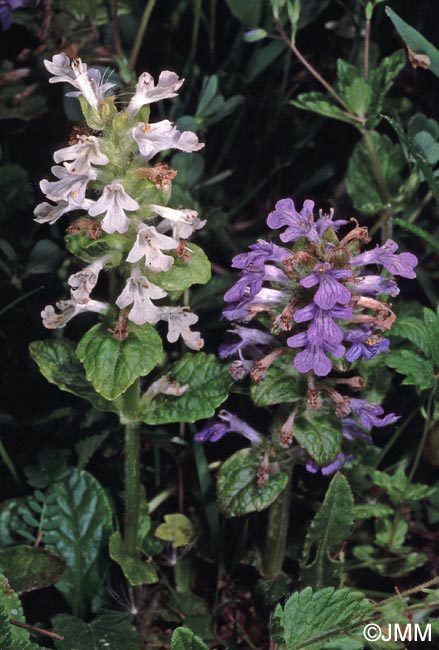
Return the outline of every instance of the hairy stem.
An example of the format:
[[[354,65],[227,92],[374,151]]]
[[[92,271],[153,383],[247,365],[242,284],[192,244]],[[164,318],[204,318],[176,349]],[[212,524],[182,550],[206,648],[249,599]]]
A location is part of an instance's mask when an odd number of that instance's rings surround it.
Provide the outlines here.
[[[145,34],[149,21],[152,12],[156,3],[156,0],[148,0],[143,13],[141,19],[129,60],[129,68],[132,72],[135,68],[140,50],[144,39]]]
[[[141,486],[141,455],[140,436],[141,422],[133,420],[125,423],[125,462],[124,466],[125,484],[125,506],[124,539],[125,549],[128,554],[135,555],[137,543],[139,523],[141,498],[142,493]],[[139,384],[137,380],[127,391],[124,396],[124,416],[134,415],[137,410],[137,405],[139,397]]]
[[[291,498],[291,490],[292,464],[286,469],[289,476],[288,482],[284,490],[269,508],[268,515],[268,520],[263,561],[264,572],[266,577],[273,578],[281,572],[284,563],[287,540],[289,521]]]
[[[364,76],[366,80],[368,80],[369,72],[369,58],[370,44],[371,24],[371,20],[366,18],[365,29],[364,55]]]

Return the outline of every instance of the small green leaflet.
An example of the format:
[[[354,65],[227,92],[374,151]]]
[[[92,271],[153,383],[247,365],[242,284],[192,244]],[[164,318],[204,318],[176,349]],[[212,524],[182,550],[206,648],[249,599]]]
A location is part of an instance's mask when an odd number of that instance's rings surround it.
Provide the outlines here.
[[[139,586],[145,584],[151,584],[158,581],[158,577],[155,568],[140,558],[140,552],[138,557],[133,556],[128,554],[125,550],[122,538],[119,532],[115,532],[110,536],[109,550],[110,556],[121,568],[125,577],[131,586]]]

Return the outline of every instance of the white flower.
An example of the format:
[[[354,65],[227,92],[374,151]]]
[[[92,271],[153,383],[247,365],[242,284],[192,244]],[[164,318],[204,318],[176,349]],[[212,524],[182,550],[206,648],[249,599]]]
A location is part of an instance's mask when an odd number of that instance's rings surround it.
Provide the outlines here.
[[[57,313],[52,305],[47,305],[41,313],[44,327],[51,329],[63,328],[73,317],[82,312],[92,312],[101,313],[105,312],[108,307],[106,303],[94,300],[90,300],[85,303],[79,303],[73,299],[65,301],[60,301],[55,304],[60,313]]]
[[[87,70],[87,65],[79,59],[72,61],[63,52],[54,56],[52,61],[44,60],[44,64],[47,70],[54,76],[49,79],[49,83],[69,83],[80,91],[67,93],[67,96],[72,96],[76,97],[82,94],[90,105],[95,109],[98,107],[98,103],[104,99],[106,94],[116,85],[110,82],[102,83],[102,77],[101,73],[98,69],[92,68]]]
[[[155,306],[150,300],[164,298],[167,294],[164,290],[150,282],[146,277],[142,276],[138,269],[134,269],[124,289],[117,299],[116,304],[121,310],[132,304],[134,305],[128,314],[128,319],[139,325],[146,323],[156,323],[160,320],[161,309]]]
[[[105,264],[111,257],[107,255],[93,262],[78,272],[70,276],[68,280],[68,283],[72,290],[71,293],[72,298],[78,303],[84,304],[90,300],[90,293],[96,285],[98,280],[99,274]]]
[[[38,204],[33,212],[36,217],[35,221],[41,224],[45,223],[54,224],[60,217],[69,212],[74,210],[78,210],[80,206],[77,205],[64,200],[61,200],[55,205],[45,202]],[[88,199],[84,199],[80,208],[87,209],[93,202]]]
[[[96,179],[97,175],[96,171],[90,168],[87,174],[77,175],[70,172],[63,166],[52,166],[51,170],[54,176],[60,180],[56,181],[49,181],[45,179],[40,182],[40,187],[43,193],[50,199],[54,201],[59,201],[64,200],[79,207],[83,204],[88,183],[92,180]]]
[[[172,229],[172,237],[177,240],[189,238],[195,230],[202,228],[206,222],[205,220],[201,221],[198,217],[198,211],[186,209],[173,209],[168,207],[151,204],[150,207],[153,212],[165,219],[164,223],[160,224],[159,229],[161,231]]]
[[[145,265],[148,270],[154,272],[168,271],[174,262],[174,258],[169,255],[165,255],[161,250],[169,250],[176,249],[179,243],[171,237],[158,233],[155,227],[142,225],[139,229],[135,242],[126,260],[131,263],[135,263],[145,256]]]
[[[69,172],[79,175],[83,175],[88,173],[92,165],[105,165],[109,163],[109,158],[99,150],[99,142],[97,138],[93,136],[80,136],[77,143],[68,147],[59,150],[54,153],[54,159],[56,163],[68,161],[74,161],[64,165]]]
[[[205,145],[199,142],[197,135],[190,131],[181,132],[168,120],[164,120],[154,124],[146,124],[140,121],[136,127],[132,129],[132,136],[136,143],[142,156],[149,160],[159,152],[172,148],[178,149],[187,152],[197,151]]]
[[[198,321],[198,316],[181,307],[163,307],[161,311],[161,320],[168,321],[168,330],[167,339],[170,343],[174,343],[181,336],[188,347],[195,350],[203,348],[204,342],[199,332],[192,332],[189,327]]]
[[[159,101],[168,98],[176,97],[178,91],[185,79],[179,79],[176,73],[169,71],[164,71],[160,73],[158,82],[156,86],[154,84],[154,79],[149,73],[145,72],[141,74],[136,85],[135,93],[130,102],[127,109],[130,115],[134,115],[144,105]]]
[[[125,211],[135,211],[139,209],[139,204],[127,194],[120,180],[114,179],[110,185],[105,186],[102,195],[87,212],[92,216],[97,216],[104,213],[106,214],[101,224],[103,230],[108,233],[112,233],[117,232],[123,234],[128,230],[130,223],[130,219],[126,216]]]
[[[179,384],[176,380],[172,380],[169,373],[164,375],[150,385],[146,392],[142,396],[143,400],[150,401],[157,395],[162,394],[166,395],[179,396],[183,395],[189,389],[189,384]]]

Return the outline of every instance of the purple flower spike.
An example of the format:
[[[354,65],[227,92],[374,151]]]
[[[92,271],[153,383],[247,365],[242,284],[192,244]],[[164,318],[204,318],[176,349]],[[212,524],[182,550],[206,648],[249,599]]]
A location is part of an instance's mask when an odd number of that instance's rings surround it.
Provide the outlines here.
[[[309,341],[308,332],[304,332],[288,338],[287,341],[288,346],[292,348],[306,346],[305,349],[297,354],[294,360],[294,365],[299,372],[304,373],[309,373],[312,369],[317,376],[326,376],[332,370],[332,362],[326,355],[326,351],[337,358],[341,358],[345,351],[344,346],[339,343],[333,343],[326,341],[322,341],[318,344]]]
[[[262,441],[262,436],[255,430],[246,423],[233,414],[225,410],[221,410],[218,415],[220,422],[215,422],[211,423],[201,431],[194,435],[194,439],[198,442],[204,442],[208,440],[212,442],[215,442],[222,438],[226,433],[233,432],[238,433],[249,440],[253,444],[259,445]]]
[[[263,266],[266,262],[271,261],[281,263],[291,255],[289,251],[273,243],[262,240],[258,240],[257,242],[249,247],[251,251],[244,253],[240,253],[233,258],[231,266],[234,268],[244,269],[251,265],[259,268]]]
[[[286,242],[291,242],[303,237],[314,243],[319,244],[321,240],[319,233],[314,222],[313,216],[314,202],[309,200],[305,200],[302,210],[298,212],[292,199],[287,198],[281,200],[276,203],[274,211],[270,213],[267,219],[268,226],[272,229],[278,229],[284,226],[288,226],[280,236],[281,241]]]
[[[313,302],[319,307],[323,309],[330,309],[338,303],[344,305],[350,301],[351,297],[351,293],[348,288],[341,284],[338,280],[343,278],[347,278],[351,276],[350,270],[334,270],[329,263],[323,263],[321,264],[316,264],[312,273],[301,280],[300,283],[304,288],[310,288],[318,284],[319,288],[313,298]]]
[[[342,226],[347,224],[350,222],[347,220],[337,220],[333,221],[334,211],[331,207],[329,214],[324,214],[321,209],[319,212],[319,218],[316,222],[316,227],[319,234],[323,235],[326,230],[331,227],[336,231]]]
[[[386,270],[395,275],[410,279],[416,278],[416,274],[413,269],[418,263],[416,256],[410,253],[394,254],[399,247],[393,240],[389,239],[383,246],[378,246],[374,249],[363,253],[352,258],[351,263],[352,267],[357,267],[372,264],[378,264],[383,266]]]
[[[346,358],[350,363],[362,357],[366,360],[370,360],[380,353],[388,353],[390,343],[388,339],[382,338],[382,335],[373,334],[370,328],[366,327],[363,327],[349,332],[346,336],[346,340],[354,344],[353,345],[346,354]]]
[[[350,398],[350,404],[353,413],[359,416],[361,424],[369,431],[375,426],[378,427],[384,427],[394,423],[401,418],[397,416],[393,413],[388,414],[383,417],[384,411],[380,405],[370,403],[365,400],[354,398]]]

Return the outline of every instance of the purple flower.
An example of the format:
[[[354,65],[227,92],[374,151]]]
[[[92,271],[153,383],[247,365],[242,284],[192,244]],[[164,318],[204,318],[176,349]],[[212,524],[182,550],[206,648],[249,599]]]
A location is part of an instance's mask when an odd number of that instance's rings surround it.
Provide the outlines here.
[[[257,311],[264,311],[270,308],[276,307],[284,301],[288,297],[285,293],[275,289],[263,288],[255,295],[245,296],[242,300],[238,300],[224,309],[222,315],[229,320],[246,321],[251,319]]]
[[[418,263],[416,256],[410,253],[394,254],[399,246],[393,240],[389,239],[383,246],[376,246],[376,248],[353,257],[351,260],[351,266],[356,267],[372,264],[377,264],[381,265],[392,274],[411,279],[417,277],[413,269]]]
[[[258,240],[257,242],[249,247],[250,251],[245,253],[240,253],[233,258],[231,266],[235,268],[243,269],[252,266],[260,268],[265,262],[272,261],[281,263],[291,255],[289,251],[273,243],[262,240]]]
[[[397,416],[393,413],[388,414],[383,417],[384,411],[380,405],[370,403],[365,400],[354,398],[350,398],[350,405],[353,413],[359,416],[361,424],[369,431],[375,426],[378,427],[383,427],[394,423],[401,418]]]
[[[314,243],[319,244],[321,240],[319,233],[314,222],[313,214],[314,202],[310,200],[305,200],[302,210],[298,212],[292,199],[287,198],[281,200],[276,203],[274,211],[270,213],[267,219],[268,226],[272,229],[278,229],[283,226],[287,226],[286,230],[280,235],[280,239],[284,242],[296,241],[298,238],[304,237]]]
[[[16,9],[23,6],[25,4],[24,0],[0,0],[0,23],[3,31],[9,30],[12,24],[12,12]]]
[[[352,307],[348,306],[344,307],[335,307],[328,310],[324,310],[311,303],[311,304],[295,312],[293,316],[296,322],[303,322],[311,320],[313,321],[307,331],[307,338],[309,342],[319,344],[323,341],[330,343],[340,343],[344,338],[343,330],[334,322],[334,318],[349,320],[352,316]]]
[[[381,335],[373,334],[370,328],[363,326],[348,333],[345,338],[353,344],[346,355],[346,358],[350,363],[362,357],[366,360],[370,360],[380,353],[388,353],[390,343],[388,339],[383,338]]]
[[[294,365],[299,372],[304,373],[309,373],[312,369],[317,376],[326,376],[332,370],[332,362],[326,355],[327,352],[337,358],[341,358],[345,351],[344,346],[339,343],[326,341],[322,341],[318,343],[311,342],[307,331],[288,338],[287,341],[288,346],[292,348],[306,346],[305,349],[297,354],[294,360]]]
[[[270,265],[262,265],[261,267],[253,266],[248,266],[240,273],[240,277],[236,283],[225,293],[224,298],[225,302],[234,302],[242,298],[256,295],[262,288],[263,282],[270,281],[282,283],[288,280],[287,276],[281,270],[274,266]]]
[[[334,211],[331,207],[329,214],[323,214],[322,210],[319,211],[319,218],[316,222],[316,228],[319,234],[319,235],[323,235],[326,230],[331,227],[336,231],[343,225],[350,223],[346,220],[337,220],[333,221]]]
[[[383,294],[386,294],[394,297],[398,295],[400,291],[394,278],[370,274],[371,275],[364,275],[355,277],[350,287],[353,294],[357,295],[376,296]]]
[[[237,327],[233,330],[229,330],[230,332],[239,337],[238,341],[231,344],[221,344],[219,348],[219,355],[221,359],[231,356],[236,353],[246,352],[248,355],[252,355],[254,359],[258,359],[264,353],[260,348],[269,346],[275,342],[275,338],[268,333],[254,328]]]
[[[219,440],[226,434],[230,432],[238,433],[245,437],[253,444],[260,444],[262,441],[262,436],[255,430],[246,423],[233,414],[225,410],[221,410],[218,415],[220,422],[216,421],[212,422],[194,436],[194,439],[198,442],[204,442],[208,440],[212,442],[215,442]]]
[[[320,470],[322,474],[326,476],[331,475],[340,470],[345,464],[349,462],[353,459],[353,455],[346,456],[341,452],[334,461],[330,464],[326,466],[322,467],[317,463],[311,459],[307,462],[306,467],[307,471],[311,473],[316,473]]]
[[[373,442],[371,435],[359,426],[355,419],[351,418],[342,418],[342,433],[343,437],[350,440],[359,439],[371,445]]]
[[[316,285],[319,285],[318,289],[313,298],[313,302],[322,309],[330,309],[338,303],[344,305],[350,301],[351,297],[351,293],[348,288],[341,284],[338,280],[343,278],[347,278],[351,276],[350,270],[334,270],[329,263],[323,263],[321,264],[316,264],[312,273],[301,280],[300,283],[303,287],[310,288]]]

